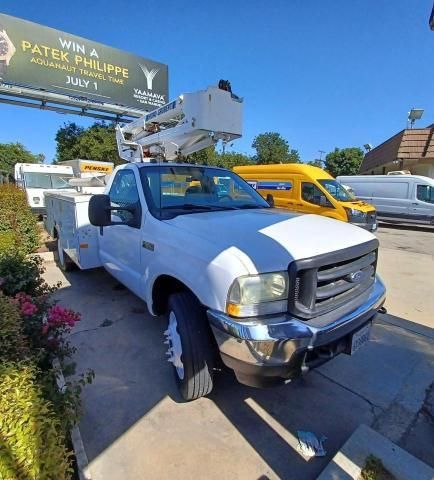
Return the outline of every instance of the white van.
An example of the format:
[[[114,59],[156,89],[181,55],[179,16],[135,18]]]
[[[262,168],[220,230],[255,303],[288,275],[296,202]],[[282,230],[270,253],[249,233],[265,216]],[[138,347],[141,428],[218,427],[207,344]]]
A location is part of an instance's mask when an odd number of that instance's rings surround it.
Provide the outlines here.
[[[48,164],[36,164],[16,163],[14,171],[14,176],[16,185],[24,190],[26,194],[28,204],[33,212],[38,215],[42,215],[46,213],[44,193],[51,190],[68,189],[72,191],[76,190],[69,185],[68,180],[73,178],[73,170],[71,166],[65,165],[64,166]]]
[[[358,176],[340,176],[336,179],[342,184],[351,187],[357,197],[374,205],[377,210],[377,217],[385,221],[434,225],[434,180],[428,177],[413,175],[362,175]]]

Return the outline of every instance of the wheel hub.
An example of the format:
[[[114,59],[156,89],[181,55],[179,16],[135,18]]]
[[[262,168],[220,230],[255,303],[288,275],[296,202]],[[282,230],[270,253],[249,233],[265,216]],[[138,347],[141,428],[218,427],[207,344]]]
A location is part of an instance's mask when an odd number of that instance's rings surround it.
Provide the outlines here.
[[[168,345],[168,349],[166,353],[169,362],[172,363],[176,370],[178,376],[182,381],[184,378],[184,367],[182,359],[182,345],[180,336],[178,330],[178,323],[175,314],[172,310],[169,315],[168,329],[164,333],[166,339],[164,343]]]

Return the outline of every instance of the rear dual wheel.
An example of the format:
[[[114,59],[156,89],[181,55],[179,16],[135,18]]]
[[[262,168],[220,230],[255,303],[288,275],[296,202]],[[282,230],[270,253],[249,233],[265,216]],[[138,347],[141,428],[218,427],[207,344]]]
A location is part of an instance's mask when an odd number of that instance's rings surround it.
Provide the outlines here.
[[[215,362],[215,347],[212,341],[210,328],[203,308],[191,292],[180,292],[170,296],[168,304],[168,326],[165,332],[166,337],[168,361],[172,363],[176,380],[182,397],[188,401],[196,399],[209,394],[213,387],[213,370]]]
[[[56,251],[54,255],[55,256],[55,260],[58,266],[62,271],[66,272],[70,271],[74,269],[75,265],[74,263],[64,251],[61,241],[61,240],[57,233],[57,246]]]

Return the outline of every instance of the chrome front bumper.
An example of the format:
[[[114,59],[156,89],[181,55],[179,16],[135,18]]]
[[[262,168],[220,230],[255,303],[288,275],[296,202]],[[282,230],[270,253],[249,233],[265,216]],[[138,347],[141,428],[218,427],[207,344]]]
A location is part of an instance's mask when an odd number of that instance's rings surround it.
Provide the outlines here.
[[[385,287],[378,275],[364,303],[353,311],[342,315],[339,319],[326,324],[322,320],[315,319],[304,321],[286,314],[268,317],[251,318],[246,321],[238,321],[221,312],[208,310],[208,318],[224,363],[235,371],[236,376],[241,383],[260,387],[283,382],[296,377],[347,350],[349,338],[354,331],[373,320],[385,299]]]
[[[372,233],[376,232],[378,229],[378,224],[376,220],[374,223],[361,223],[351,222],[351,224],[357,226],[366,230]]]

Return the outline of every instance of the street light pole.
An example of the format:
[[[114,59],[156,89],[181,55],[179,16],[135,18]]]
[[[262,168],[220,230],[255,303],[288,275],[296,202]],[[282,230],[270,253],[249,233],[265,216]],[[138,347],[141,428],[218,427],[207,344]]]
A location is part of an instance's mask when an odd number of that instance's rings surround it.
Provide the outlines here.
[[[412,129],[414,124],[416,120],[420,120],[421,119],[425,109],[421,109],[413,108],[408,112],[407,123],[407,128],[408,128]]]

